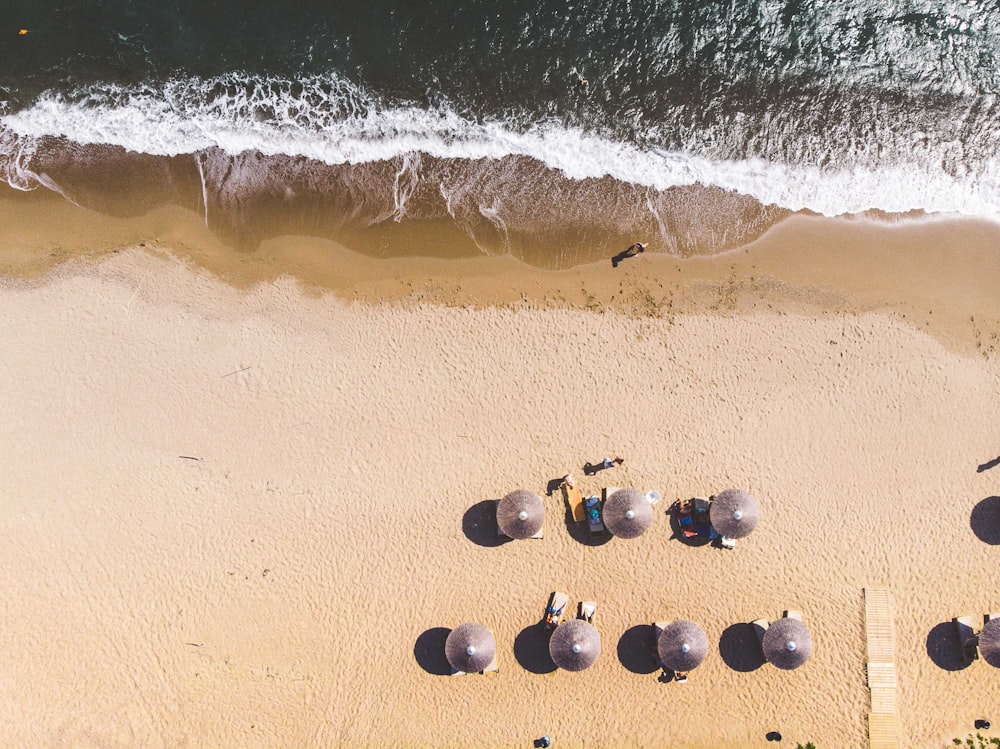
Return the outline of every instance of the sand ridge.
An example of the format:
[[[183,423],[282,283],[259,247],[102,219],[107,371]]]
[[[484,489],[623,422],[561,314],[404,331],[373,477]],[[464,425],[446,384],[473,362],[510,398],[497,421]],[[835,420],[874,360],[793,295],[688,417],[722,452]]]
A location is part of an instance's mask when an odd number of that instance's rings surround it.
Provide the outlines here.
[[[7,283],[0,293],[0,350],[8,444],[0,454],[3,606],[0,621],[0,738],[6,746],[216,747],[369,746],[525,746],[545,732],[561,746],[765,746],[768,729],[821,746],[862,746],[866,732],[862,587],[886,584],[895,594],[901,717],[910,746],[943,746],[995,704],[998,673],[981,662],[956,671],[933,647],[951,616],[1000,609],[991,574],[998,548],[978,538],[970,515],[996,489],[997,473],[975,468],[1000,452],[1000,424],[991,417],[1000,387],[996,358],[952,353],[934,339],[890,315],[684,314],[665,319],[571,310],[346,304],[328,296],[307,296],[289,279],[238,291],[171,258],[126,251],[91,265],[64,266],[43,283]],[[652,528],[640,539],[587,546],[571,535],[557,493],[546,498],[546,538],[494,546],[485,503],[517,487],[543,492],[549,480],[611,451],[626,457],[623,467],[580,482],[594,491],[607,481],[663,493]],[[762,502],[763,521],[732,553],[672,541],[664,509],[673,499],[744,487]],[[536,626],[552,589],[597,602],[603,656],[585,673],[543,672]],[[745,665],[742,623],[787,609],[801,609],[814,637],[814,657],[795,673]],[[711,653],[686,685],[660,684],[637,649],[650,621],[691,618],[707,630]],[[496,635],[501,673],[491,677],[442,677],[435,649],[446,630],[470,619],[488,625]]]

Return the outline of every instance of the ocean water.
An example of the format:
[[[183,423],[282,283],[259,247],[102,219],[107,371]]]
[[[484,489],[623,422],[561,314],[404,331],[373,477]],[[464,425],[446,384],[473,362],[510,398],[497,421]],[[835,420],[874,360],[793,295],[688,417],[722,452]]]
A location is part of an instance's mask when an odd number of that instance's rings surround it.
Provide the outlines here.
[[[564,266],[610,253],[639,238],[658,251],[684,255],[722,251],[753,238],[791,211],[831,215],[872,211],[885,216],[951,212],[1000,220],[1000,3],[953,0],[751,0],[433,1],[426,4],[379,0],[355,3],[163,0],[42,0],[0,10],[0,177],[16,190],[52,189],[74,203],[111,214],[136,214],[166,202],[189,206],[221,237],[248,252],[268,234],[292,233],[332,237],[368,252],[388,254],[406,237],[432,236],[464,253],[511,254],[543,266]]]

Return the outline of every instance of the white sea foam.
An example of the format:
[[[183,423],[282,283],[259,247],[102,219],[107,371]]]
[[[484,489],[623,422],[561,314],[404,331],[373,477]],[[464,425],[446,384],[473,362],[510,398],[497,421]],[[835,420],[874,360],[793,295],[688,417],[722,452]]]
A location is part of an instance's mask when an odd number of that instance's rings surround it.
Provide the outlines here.
[[[677,186],[703,184],[750,195],[764,203],[834,215],[867,210],[949,212],[1000,218],[1000,181],[997,160],[947,171],[932,151],[917,152],[916,158],[885,163],[860,158],[857,166],[823,167],[753,159],[710,158],[696,153],[642,148],[553,122],[526,124],[478,121],[460,115],[447,106],[385,105],[371,94],[339,78],[312,78],[301,82],[231,76],[208,80],[190,79],[171,82],[161,87],[93,87],[70,99],[53,93],[41,96],[32,106],[0,117],[0,129],[19,136],[0,140],[9,183],[23,189],[30,180],[26,170],[34,139],[57,135],[82,144],[109,144],[140,153],[169,156],[217,148],[231,155],[255,150],[266,155],[302,156],[332,165],[381,161],[405,157],[397,186],[397,209],[411,192],[412,153],[452,159],[497,159],[510,156],[529,156],[575,180],[608,177],[661,190]]]

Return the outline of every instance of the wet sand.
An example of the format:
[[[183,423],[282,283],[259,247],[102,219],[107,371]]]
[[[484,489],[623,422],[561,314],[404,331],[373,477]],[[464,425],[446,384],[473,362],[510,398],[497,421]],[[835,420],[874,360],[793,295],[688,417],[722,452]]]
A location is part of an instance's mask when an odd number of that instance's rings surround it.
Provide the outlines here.
[[[995,226],[972,221],[932,221],[895,228],[860,220],[789,219],[747,248],[720,257],[681,260],[653,254],[559,271],[537,271],[506,259],[370,258],[321,240],[288,236],[243,255],[212,239],[193,213],[171,208],[130,219],[112,219],[34,196],[3,198],[0,359],[7,388],[0,410],[9,438],[0,456],[5,604],[0,611],[0,737],[5,745],[78,747],[525,746],[544,733],[558,746],[765,747],[767,731],[822,747],[864,745],[868,696],[864,673],[863,586],[888,586],[895,596],[900,710],[906,746],[943,747],[995,707],[998,672],[981,661],[962,669],[951,647],[949,619],[1000,610],[995,585],[998,467],[976,470],[1000,454],[997,270]],[[586,492],[610,483],[662,492],[652,528],[641,538],[588,545],[555,495],[546,498],[545,539],[497,545],[488,502],[517,487],[544,493],[549,481],[611,452],[627,458],[623,467],[580,480]],[[763,506],[760,526],[731,552],[675,540],[664,510],[671,501],[731,487],[751,490]],[[603,655],[584,673],[553,672],[536,625],[554,588],[597,603]],[[685,685],[661,683],[645,649],[649,622],[673,617],[699,621],[709,636],[710,654]],[[789,673],[759,662],[745,624],[800,609],[814,636],[814,656]],[[491,676],[445,677],[442,647],[447,630],[471,619],[495,631],[501,672]]]

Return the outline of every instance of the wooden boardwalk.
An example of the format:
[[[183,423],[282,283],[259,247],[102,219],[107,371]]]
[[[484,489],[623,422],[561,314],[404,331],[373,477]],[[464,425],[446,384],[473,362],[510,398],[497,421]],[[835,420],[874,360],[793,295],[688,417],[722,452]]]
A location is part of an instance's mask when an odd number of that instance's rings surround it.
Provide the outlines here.
[[[869,749],[901,749],[901,729],[898,712],[896,669],[894,659],[894,643],[895,639],[892,596],[888,588],[864,588],[867,647],[867,680],[871,695],[871,709],[868,716]]]

